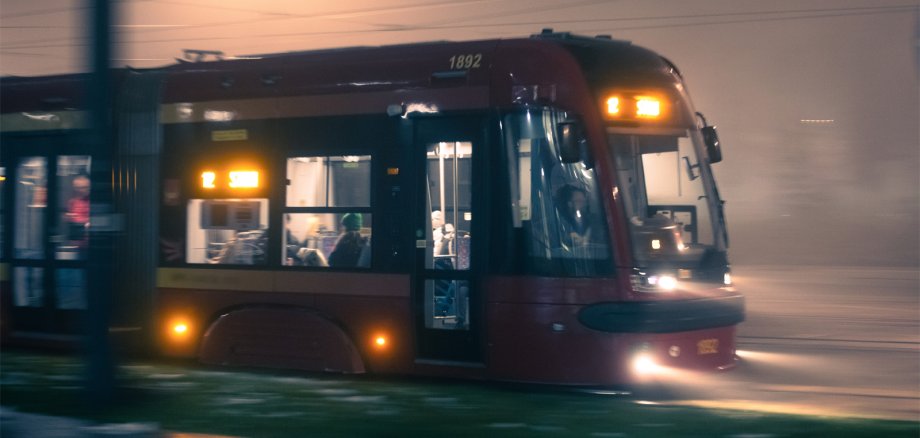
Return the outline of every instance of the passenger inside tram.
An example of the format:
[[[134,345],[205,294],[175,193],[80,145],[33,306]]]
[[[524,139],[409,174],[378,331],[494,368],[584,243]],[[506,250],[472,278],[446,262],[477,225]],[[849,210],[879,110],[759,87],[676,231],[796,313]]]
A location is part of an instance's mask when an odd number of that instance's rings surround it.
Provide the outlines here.
[[[367,251],[368,241],[367,237],[362,236],[360,232],[363,223],[363,219],[361,213],[347,213],[342,217],[341,224],[344,231],[339,237],[332,252],[329,256],[329,266],[336,267],[357,267],[361,258],[362,252]]]
[[[453,225],[449,223],[445,223],[443,219],[443,214],[440,210],[436,210],[431,213],[432,234],[434,245],[433,253],[435,260],[435,269],[453,269],[453,264],[450,257],[455,254],[454,245],[455,229]]]

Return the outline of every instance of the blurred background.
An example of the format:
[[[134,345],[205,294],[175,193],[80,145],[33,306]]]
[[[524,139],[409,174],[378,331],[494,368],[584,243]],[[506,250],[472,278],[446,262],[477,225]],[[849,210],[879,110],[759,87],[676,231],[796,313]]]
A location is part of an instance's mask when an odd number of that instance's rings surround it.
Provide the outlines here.
[[[645,1],[631,0],[351,0],[340,2],[289,0],[125,0],[116,2],[114,65],[148,68],[171,64],[187,49],[218,50],[227,57],[361,45],[380,45],[437,40],[461,40],[527,36],[545,27],[587,35],[605,34],[656,50],[676,63],[686,77],[697,107],[720,129],[726,160],[714,167],[727,208],[731,239],[731,257],[734,264],[852,265],[917,267],[920,262],[920,113],[920,3],[914,0],[782,0],[767,2],[744,0]],[[32,76],[89,70],[89,2],[73,0],[1,0],[0,5],[0,75]]]

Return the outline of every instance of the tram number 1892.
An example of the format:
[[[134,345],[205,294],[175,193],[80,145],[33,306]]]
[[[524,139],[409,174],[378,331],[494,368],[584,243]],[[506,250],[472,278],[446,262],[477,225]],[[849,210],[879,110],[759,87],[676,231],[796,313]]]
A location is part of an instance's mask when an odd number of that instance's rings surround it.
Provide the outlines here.
[[[719,345],[718,339],[705,339],[697,342],[697,351],[698,355],[714,354],[718,353]]]
[[[454,70],[458,70],[476,68],[481,68],[482,54],[480,53],[475,54],[466,54],[456,55],[449,58],[450,64],[450,68]]]

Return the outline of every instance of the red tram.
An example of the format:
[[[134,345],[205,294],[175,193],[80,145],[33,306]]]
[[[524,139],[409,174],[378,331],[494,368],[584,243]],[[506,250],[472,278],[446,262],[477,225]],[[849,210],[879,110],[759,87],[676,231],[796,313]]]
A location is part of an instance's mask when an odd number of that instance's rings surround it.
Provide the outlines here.
[[[182,63],[155,70],[115,70],[113,178],[117,210],[124,215],[124,233],[117,243],[115,324],[143,328],[166,355],[194,357],[205,363],[341,372],[435,375],[562,384],[606,385],[633,381],[643,366],[707,369],[731,368],[735,359],[735,326],[744,319],[743,297],[731,285],[724,212],[710,166],[722,159],[715,130],[694,110],[677,67],[657,54],[623,41],[546,32],[524,39],[434,43],[279,54],[232,60]],[[3,332],[5,342],[73,335],[86,306],[85,235],[92,221],[78,214],[88,195],[79,188],[91,166],[81,75],[34,78],[2,78],[1,184]]]

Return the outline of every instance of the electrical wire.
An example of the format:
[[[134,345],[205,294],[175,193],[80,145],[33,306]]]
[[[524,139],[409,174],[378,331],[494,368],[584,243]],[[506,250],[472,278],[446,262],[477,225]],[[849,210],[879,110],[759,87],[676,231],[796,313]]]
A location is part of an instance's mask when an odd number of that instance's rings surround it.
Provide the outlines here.
[[[352,30],[342,31],[315,31],[248,35],[247,39],[348,34],[446,30],[522,26],[544,26],[548,25],[601,23],[631,21],[678,20],[697,20],[705,18],[752,16],[752,18],[728,20],[695,21],[682,23],[648,24],[639,26],[606,28],[598,30],[602,32],[716,25],[824,18],[848,16],[862,16],[915,11],[918,7],[913,5],[897,5],[891,6],[835,8],[806,9],[778,11],[735,12],[711,14],[692,14],[660,16],[603,18],[544,21],[462,24],[438,26],[410,26],[385,29]],[[151,40],[115,41],[116,44],[149,44],[194,41],[215,41],[239,39],[238,35],[224,37],[220,36],[199,38],[178,38]],[[37,49],[87,46],[87,42],[71,42],[66,44],[48,45],[29,45],[37,43],[4,46],[0,52],[10,49]],[[778,17],[757,17],[764,15],[785,15]]]
[[[199,29],[211,27],[222,27],[243,24],[263,23],[267,21],[275,21],[293,19],[333,19],[356,14],[388,13],[398,11],[409,11],[446,6],[455,6],[476,3],[492,2],[498,0],[469,0],[465,1],[446,0],[435,3],[429,3],[422,5],[390,6],[379,8],[369,8],[327,13],[307,14],[281,14],[285,16],[216,22],[185,26],[182,29]],[[35,44],[52,43],[60,41],[71,41],[75,39],[89,39],[85,37],[77,38],[69,38],[65,37],[26,42],[21,44]],[[208,7],[208,6],[185,2],[165,0],[160,0],[155,3],[172,4],[181,6],[200,7]],[[54,13],[72,11],[84,8],[76,9],[60,9],[37,11],[33,13],[24,13],[19,16],[41,15],[43,13]],[[216,9],[235,10],[256,13],[264,13],[264,12],[238,8],[231,8],[216,6],[208,9]],[[147,29],[143,31],[127,31],[116,29],[116,33],[126,32],[149,33],[171,29]],[[26,46],[12,45],[7,48],[32,48],[44,46]],[[48,47],[68,47],[85,46],[86,44],[54,46]],[[273,16],[281,13],[268,13]],[[46,28],[44,25],[36,28]],[[5,28],[1,24],[0,28]]]

